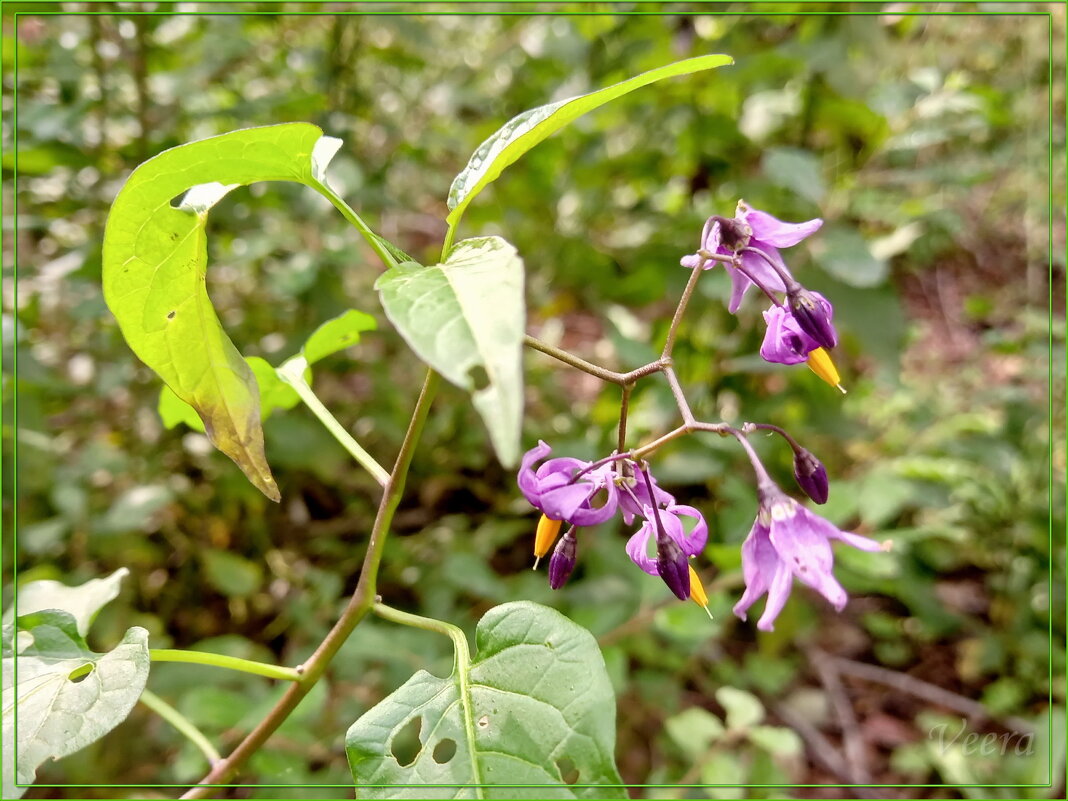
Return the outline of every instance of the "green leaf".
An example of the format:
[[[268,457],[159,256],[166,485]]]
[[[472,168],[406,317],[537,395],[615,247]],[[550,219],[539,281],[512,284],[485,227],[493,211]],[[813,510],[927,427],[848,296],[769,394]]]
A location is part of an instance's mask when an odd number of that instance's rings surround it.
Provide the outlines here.
[[[763,706],[757,697],[750,693],[730,686],[723,686],[716,691],[715,695],[717,702],[726,710],[726,720],[728,729],[734,731],[743,730],[759,723],[764,717],[764,710]]]
[[[37,581],[21,589],[18,600],[21,614],[17,622],[5,621],[3,632],[3,777],[3,798],[18,798],[26,789],[15,787],[15,782],[27,784],[34,782],[37,767],[48,759],[56,759],[78,751],[103,736],[125,719],[144,687],[149,672],[148,631],[139,627],[130,628],[116,648],[105,654],[91,652],[82,637],[91,617],[114,596],[125,571],[119,570],[107,579],[95,580],[76,588],[51,586],[56,582]],[[68,605],[70,609],[40,608],[43,591],[50,591],[52,603]]]
[[[772,183],[790,190],[816,204],[821,202],[826,193],[826,187],[823,179],[820,160],[809,151],[788,147],[767,148],[762,159],[762,171]]]
[[[237,463],[253,484],[274,501],[281,498],[265,457],[255,374],[223,330],[207,294],[205,280],[207,261],[206,231],[207,211],[233,188],[262,180],[298,181],[328,194],[323,182],[325,166],[340,144],[309,123],[291,123],[236,131],[170,149],[142,164],[132,173],[113,204],[106,224],[103,253],[103,285],[105,299],[132,350],[172,389],[176,396],[196,409],[213,444]],[[178,208],[171,201],[184,193]]]
[[[528,110],[514,117],[483,142],[472,155],[466,167],[455,178],[450,188],[447,204],[450,211],[446,219],[450,227],[454,227],[470,201],[510,165],[543,140],[584,114],[636,89],[663,79],[732,64],[734,59],[725,55],[707,55],[681,61],[651,70],[624,81],[588,94],[567,99]]]
[[[247,597],[258,591],[263,581],[263,571],[260,565],[228,551],[213,549],[208,549],[202,553],[205,575],[209,583],[220,592],[229,597]]]
[[[889,271],[889,266],[886,259],[876,257],[864,237],[853,229],[841,227],[830,227],[817,238],[813,240],[813,249],[817,256],[820,267],[833,277],[852,287],[873,287],[881,284],[885,281]]]
[[[665,728],[669,737],[685,754],[690,761],[696,760],[707,752],[710,746],[724,734],[725,729],[719,718],[707,710],[699,707],[692,707],[665,720]]]
[[[357,721],[348,730],[346,748],[360,798],[627,798],[614,762],[615,698],[594,636],[553,610],[530,602],[515,602],[492,608],[476,626],[477,657],[465,674],[441,679],[422,670]],[[459,788],[430,788],[435,784],[467,785]]]
[[[33,581],[20,586],[17,599],[17,610],[20,617],[44,610],[59,609],[67,612],[75,619],[78,634],[83,638],[87,635],[91,622],[99,610],[118,595],[121,582],[129,573],[128,569],[120,568],[106,578],[94,579],[74,588],[52,580]],[[14,614],[14,608],[9,608],[8,613]]]
[[[755,725],[748,730],[747,735],[750,741],[775,756],[783,758],[797,757],[802,753],[803,745],[797,733],[788,728],[762,725]]]
[[[374,318],[367,314],[351,308],[339,316],[325,322],[316,329],[306,341],[302,349],[302,354],[309,365],[315,363],[323,358],[358,343],[360,339],[360,333],[375,330],[376,326]]]
[[[410,262],[386,271],[376,283],[387,316],[417,355],[451,382],[472,393],[473,404],[483,418],[500,461],[506,466],[513,466],[518,458],[522,409],[521,347],[525,331],[524,264],[512,245],[497,236],[464,240],[455,246],[445,263],[422,269]]]

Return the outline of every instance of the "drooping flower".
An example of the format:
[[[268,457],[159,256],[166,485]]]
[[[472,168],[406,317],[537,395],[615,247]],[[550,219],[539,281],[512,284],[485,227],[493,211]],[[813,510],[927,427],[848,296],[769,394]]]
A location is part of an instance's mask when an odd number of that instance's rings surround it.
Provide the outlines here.
[[[606,521],[614,515],[618,505],[618,492],[614,482],[612,464],[606,464],[590,469],[592,463],[569,457],[561,457],[547,460],[535,470],[533,464],[551,453],[551,447],[540,440],[538,445],[524,455],[517,478],[519,487],[528,501],[550,519],[564,521],[577,526],[592,526]]]
[[[786,223],[765,212],[751,208],[743,201],[739,201],[734,218],[710,217],[705,223],[698,252],[682,257],[680,264],[691,269],[701,266],[710,270],[717,262],[708,258],[710,253],[728,256],[739,255],[743,271],[725,264],[732,280],[732,294],[727,308],[732,314],[737,311],[743,297],[753,283],[752,276],[768,291],[785,292],[787,287],[783,279],[789,272],[779,253],[779,249],[797,244],[823,226],[819,218],[796,224]]]
[[[646,573],[660,576],[676,596],[686,600],[690,595],[690,578],[687,559],[701,552],[707,542],[707,525],[701,513],[691,506],[673,504],[663,509],[657,509],[647,506],[643,508],[642,515],[645,519],[641,527],[628,541],[626,551],[633,562]],[[690,518],[694,523],[688,532],[682,521],[682,517]],[[656,544],[654,555],[649,554],[650,541]]]
[[[622,472],[623,466],[617,475],[616,482],[619,488],[619,507],[625,524],[630,525],[636,516],[642,516],[644,507],[663,507],[675,504],[675,497],[659,487],[656,480],[648,469],[627,466],[633,472],[632,476]],[[649,491],[650,484],[652,488],[652,497]],[[646,483],[646,475],[650,481]]]
[[[829,355],[814,339],[801,328],[793,314],[783,306],[774,306],[763,312],[767,328],[760,350],[761,357],[768,362],[790,365],[806,362],[809,366],[822,380],[844,392],[839,375]]]
[[[757,625],[760,630],[771,631],[775,620],[783,608],[796,578],[820,593],[840,612],[849,598],[834,576],[831,540],[837,540],[865,551],[885,550],[886,546],[866,537],[842,531],[787,496],[775,484],[763,484],[760,489],[760,505],[756,521],[742,547],[742,566],[746,587],[742,597],[732,611],[744,621],[750,606],[762,595],[767,594],[765,609]]]

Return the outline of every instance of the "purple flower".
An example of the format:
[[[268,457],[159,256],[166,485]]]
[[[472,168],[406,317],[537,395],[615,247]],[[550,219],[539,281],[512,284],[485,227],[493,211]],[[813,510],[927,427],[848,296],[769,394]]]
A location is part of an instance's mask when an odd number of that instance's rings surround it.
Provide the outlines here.
[[[551,447],[540,440],[538,445],[524,455],[517,478],[519,487],[529,502],[551,519],[564,521],[577,526],[592,526],[606,521],[614,515],[618,504],[618,493],[611,464],[606,464],[583,473],[576,479],[576,475],[590,467],[591,463],[568,457],[549,459],[534,470],[534,463],[551,453]],[[603,498],[603,503],[593,505]]]
[[[795,245],[822,227],[822,220],[818,218],[797,224],[786,223],[765,212],[750,208],[744,201],[739,201],[734,219],[712,216],[706,222],[702,233],[700,249],[695,253],[685,256],[679,263],[691,269],[701,266],[710,270],[717,262],[709,260],[706,254],[733,256],[740,251],[741,266],[768,290],[786,292],[786,286],[779,271],[790,274],[777,249]],[[727,308],[734,314],[753,281],[741,270],[726,266],[732,280],[732,294]],[[742,250],[747,247],[753,250]]]
[[[687,557],[695,556],[703,550],[707,541],[708,532],[706,523],[701,513],[693,507],[673,504],[658,511],[666,535],[681,551]],[[658,569],[656,555],[650,556],[648,552],[649,543],[657,541],[657,529],[653,509],[647,505],[641,512],[645,520],[639,529],[628,541],[626,551],[631,560],[642,570],[651,575],[662,575]],[[690,518],[695,521],[691,530],[687,531],[680,517]]]
[[[839,611],[846,605],[848,595],[832,574],[833,558],[830,541],[838,540],[865,551],[884,551],[884,546],[868,538],[840,530],[827,521],[809,511],[776,487],[761,489],[761,502],[756,521],[742,547],[742,565],[746,589],[733,610],[735,615],[745,621],[748,608],[762,595],[767,594],[765,609],[757,625],[759,630],[772,631],[774,621],[785,605],[795,577],[819,592]]]
[[[625,525],[630,525],[636,516],[643,516],[645,507],[661,507],[670,506],[675,503],[675,498],[669,493],[659,488],[656,480],[649,471],[633,467],[633,477],[623,474],[617,477],[616,482],[619,487],[619,505]],[[651,498],[645,479],[647,474],[652,487],[655,498]]]
[[[808,497],[818,504],[826,503],[829,493],[829,482],[825,466],[808,450],[800,447],[795,451],[794,466],[794,475],[799,487],[803,490]]]
[[[809,353],[819,347],[819,343],[802,330],[794,317],[784,306],[773,306],[762,314],[768,327],[759,353],[765,361],[789,365],[806,362]]]
[[[550,587],[555,590],[563,586],[570,576],[575,566],[576,561],[577,539],[574,533],[574,528],[572,526],[558,542],[550,559],[548,572]]]

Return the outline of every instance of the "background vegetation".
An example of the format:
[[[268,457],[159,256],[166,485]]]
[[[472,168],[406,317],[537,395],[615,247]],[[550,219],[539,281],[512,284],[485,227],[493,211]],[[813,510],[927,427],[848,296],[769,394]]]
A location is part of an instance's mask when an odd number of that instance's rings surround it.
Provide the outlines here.
[[[710,519],[710,622],[695,605],[678,603],[628,562],[616,523],[584,536],[577,573],[559,593],[528,568],[535,516],[497,462],[464,393],[448,387],[435,405],[384,560],[380,592],[390,604],[472,627],[491,605],[526,598],[556,607],[598,636],[618,695],[618,763],[628,783],[891,783],[1046,782],[1050,745],[1063,792],[1064,614],[1064,7],[1038,4],[981,4],[1003,16],[948,16],[925,4],[893,3],[880,16],[797,14],[803,4],[751,7],[640,6],[651,15],[548,16],[549,5],[518,7],[531,15],[430,16],[431,5],[401,16],[338,16],[341,4],[301,4],[322,16],[221,15],[219,5],[151,4],[145,8],[202,14],[130,16],[138,4],[93,5],[108,16],[36,15],[4,3],[4,365],[18,352],[18,382],[5,374],[4,458],[19,464],[4,474],[5,530],[18,506],[18,550],[5,538],[5,574],[78,583],[129,566],[123,593],[93,627],[97,645],[110,647],[130,624],[148,627],[153,647],[203,648],[296,665],[325,634],[355,584],[377,488],[303,408],[269,419],[266,445],[284,500],[272,505],[199,433],[163,427],[156,410],[160,382],[130,353],[101,298],[99,249],[108,206],[132,167],[167,147],[241,127],[305,119],[346,141],[331,168],[332,183],[377,228],[423,262],[438,255],[448,184],[477,144],[513,114],[688,56],[724,51],[737,66],[658,84],[595,113],[536,148],[472,205],[462,234],[497,233],[516,243],[528,266],[529,331],[593,360],[626,369],[653,358],[706,215],[731,213],[739,196],[790,221],[822,216],[826,227],[792,256],[797,276],[835,302],[843,342],[837,357],[850,394],[841,398],[806,371],[764,364],[756,354],[763,326],[756,301],[728,316],[724,272],[709,273],[676,345],[677,365],[699,417],[778,422],[824,459],[833,480],[827,516],[844,527],[895,541],[890,555],[839,551],[840,574],[854,599],[840,616],[808,591],[797,591],[769,636],[729,614],[740,588],[739,549],[755,511],[755,492],[740,449],[714,438],[680,440],[656,459],[657,476]],[[374,454],[395,451],[423,370],[385,320],[372,287],[381,265],[326,202],[297,186],[260,184],[227,197],[211,214],[209,289],[227,330],[243,352],[279,363],[322,321],[352,306],[376,316],[380,329],[318,369],[316,391]],[[444,638],[372,620],[361,625],[321,685],[251,764],[250,781],[340,788],[233,790],[233,797],[352,797],[342,740],[349,724],[421,666],[447,673],[451,656]],[[199,752],[141,707],[100,743],[40,770],[40,783],[192,783],[206,771]],[[561,452],[589,459],[613,448],[617,391],[529,352],[525,446],[546,438]],[[264,712],[279,690],[245,674],[166,664],[154,667],[148,684],[228,750]],[[961,728],[960,699],[982,703],[967,730],[1004,734],[1037,726],[1033,757],[941,747],[931,727]],[[671,394],[656,380],[640,385],[633,400],[632,436],[647,439],[673,426]],[[635,797],[765,797],[783,789],[635,789]],[[143,797],[145,790],[37,788],[28,797]],[[879,790],[880,797],[987,797],[998,790]],[[772,439],[757,446],[786,483],[789,452]],[[1052,91],[1052,266],[1048,259],[1049,104]],[[950,693],[936,703],[909,680],[929,682]],[[813,790],[795,795],[864,795],[868,790]],[[1058,739],[1045,742],[1051,696]],[[876,682],[855,663],[884,667]],[[87,3],[33,7],[74,12]]]

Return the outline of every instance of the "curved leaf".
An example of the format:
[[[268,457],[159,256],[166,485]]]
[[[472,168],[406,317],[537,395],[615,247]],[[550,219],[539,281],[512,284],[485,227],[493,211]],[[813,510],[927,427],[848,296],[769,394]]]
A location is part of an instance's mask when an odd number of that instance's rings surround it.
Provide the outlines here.
[[[611,86],[586,94],[531,109],[514,117],[481,144],[471,157],[468,164],[455,178],[450,188],[447,204],[450,211],[446,219],[450,227],[455,226],[469,202],[511,164],[547,137],[589,111],[645,85],[667,78],[732,64],[734,59],[725,55],[707,55],[681,61],[651,70]]]
[[[142,164],[132,173],[113,204],[106,224],[103,258],[103,283],[105,299],[132,350],[183,400],[196,409],[213,444],[233,459],[253,483],[272,500],[279,500],[279,492],[266,461],[255,375],[221,327],[205,288],[207,257],[205,230],[208,210],[231,189],[261,180],[298,181],[323,192],[323,169],[340,142],[325,136],[317,126],[302,122],[235,131],[170,149]],[[178,208],[171,201],[186,192]]]
[[[417,355],[451,382],[472,393],[473,404],[485,422],[500,462],[509,467],[518,459],[522,406],[521,348],[525,329],[524,280],[523,263],[513,246],[498,236],[463,240],[451,251],[445,263],[423,268],[411,261],[386,271],[375,284],[387,316]]]
[[[347,733],[346,746],[353,775],[362,798],[627,798],[614,762],[615,700],[603,659],[592,634],[552,609],[529,602],[515,602],[492,608],[476,626],[477,657],[463,678],[457,672],[445,679],[421,671],[353,724]],[[415,719],[420,719],[419,751],[403,765],[393,753],[395,741]],[[453,785],[433,791],[433,785]]]
[[[33,783],[37,767],[48,759],[56,759],[78,751],[107,733],[126,718],[145,686],[149,670],[148,631],[139,627],[130,628],[116,648],[105,654],[91,652],[83,637],[91,617],[114,596],[126,570],[122,569],[106,579],[90,581],[78,587],[67,587],[51,581],[33,582],[20,589],[18,603],[20,615],[16,621],[5,615],[2,640],[2,693],[3,798],[18,798],[25,790],[14,785]]]

